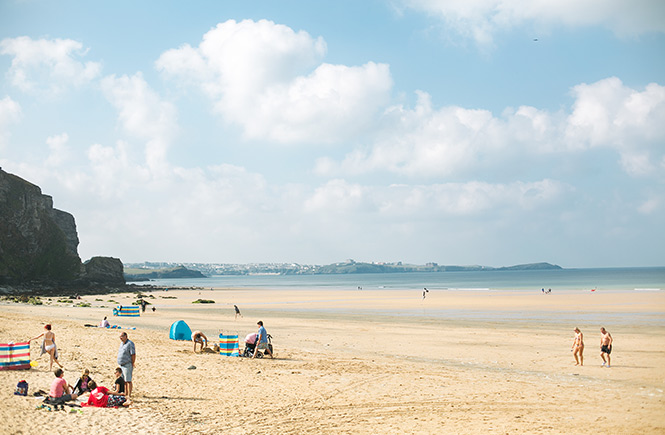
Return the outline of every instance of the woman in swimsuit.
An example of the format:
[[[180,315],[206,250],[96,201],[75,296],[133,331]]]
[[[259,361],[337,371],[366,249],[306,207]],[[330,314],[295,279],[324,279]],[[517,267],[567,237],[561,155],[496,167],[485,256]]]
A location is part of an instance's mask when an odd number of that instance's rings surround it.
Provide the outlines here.
[[[55,334],[51,330],[51,325],[47,324],[44,328],[46,331],[38,336],[31,339],[29,341],[33,341],[43,336],[43,352],[50,354],[50,364],[49,371],[52,371],[52,366],[54,361],[60,368],[64,367],[58,362],[56,355]]]
[[[575,333],[575,337],[572,346],[573,355],[576,361],[576,366],[578,365],[583,366],[583,349],[584,351],[583,335],[578,327],[574,328]]]

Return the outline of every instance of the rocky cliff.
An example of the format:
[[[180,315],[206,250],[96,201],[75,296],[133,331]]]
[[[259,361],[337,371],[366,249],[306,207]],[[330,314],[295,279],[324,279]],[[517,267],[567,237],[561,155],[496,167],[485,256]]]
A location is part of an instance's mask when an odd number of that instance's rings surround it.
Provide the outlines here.
[[[83,287],[96,283],[107,283],[113,285],[124,285],[123,269],[120,260],[95,257],[83,265],[77,251],[79,241],[74,217],[69,213],[53,208],[53,201],[51,197],[43,194],[38,186],[0,169],[0,284],[24,286],[29,283],[38,283],[42,289],[44,285],[74,287]]]

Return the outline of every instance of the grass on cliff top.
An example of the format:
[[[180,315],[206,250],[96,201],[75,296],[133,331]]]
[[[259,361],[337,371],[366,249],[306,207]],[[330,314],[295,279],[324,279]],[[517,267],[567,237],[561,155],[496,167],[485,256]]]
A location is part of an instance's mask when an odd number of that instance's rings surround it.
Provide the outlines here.
[[[175,267],[171,268],[150,269],[140,268],[124,268],[124,274],[129,275],[145,275],[149,274],[158,273],[171,272],[181,268],[182,267]]]

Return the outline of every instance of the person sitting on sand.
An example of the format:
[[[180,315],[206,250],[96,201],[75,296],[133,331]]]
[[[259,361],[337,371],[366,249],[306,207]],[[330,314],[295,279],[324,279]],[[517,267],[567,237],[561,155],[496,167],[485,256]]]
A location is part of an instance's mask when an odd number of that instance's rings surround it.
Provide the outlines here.
[[[583,335],[578,327],[574,328],[575,333],[575,337],[572,346],[573,355],[575,359],[577,365],[583,366],[583,352],[584,348]]]
[[[90,390],[88,387],[89,382],[92,380],[89,375],[89,370],[85,369],[80,377],[74,387],[73,392],[79,396],[85,392],[89,392]]]
[[[603,361],[602,366],[610,368],[610,354],[612,350],[612,344],[613,340],[611,334],[603,327],[600,328],[601,334],[601,338],[600,342],[601,350],[601,357]]]
[[[76,399],[78,396],[78,394],[74,394],[64,378],[64,372],[61,367],[54,371],[55,378],[51,384],[49,396],[52,402],[59,404],[63,404],[66,402]]]
[[[99,327],[105,328],[109,328],[110,326],[109,322],[108,321],[106,315],[100,324]]]
[[[125,392],[125,381],[122,375],[122,370],[119,366],[115,370],[116,381],[115,379],[114,385],[113,392],[117,394],[124,394]]]
[[[131,401],[127,399],[123,393],[117,393],[111,392],[105,387],[101,386],[97,386],[95,382],[91,381],[88,386],[92,389],[87,402],[83,404],[84,406],[99,407],[115,407],[122,406],[126,407],[131,405]]]
[[[200,331],[194,331],[192,334],[192,340],[194,343],[194,350],[195,354],[196,352],[197,343],[201,345],[201,352],[203,351],[204,345],[204,340],[205,342],[205,347],[207,347],[208,341],[206,336]]]
[[[47,352],[50,356],[50,363],[49,370],[50,372],[54,361],[60,368],[64,367],[58,362],[58,356],[57,347],[55,343],[55,334],[51,330],[51,325],[49,324],[44,325],[45,332],[36,337],[29,339],[29,342],[33,341],[43,336],[44,337],[42,343],[40,356]]]

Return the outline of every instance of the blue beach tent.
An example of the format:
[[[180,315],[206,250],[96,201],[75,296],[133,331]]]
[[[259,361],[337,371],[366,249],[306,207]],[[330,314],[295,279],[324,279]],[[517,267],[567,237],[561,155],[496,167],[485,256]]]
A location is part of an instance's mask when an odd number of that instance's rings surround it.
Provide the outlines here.
[[[192,332],[189,326],[188,326],[184,320],[180,320],[175,322],[171,325],[169,338],[175,340],[182,340],[191,341]]]

